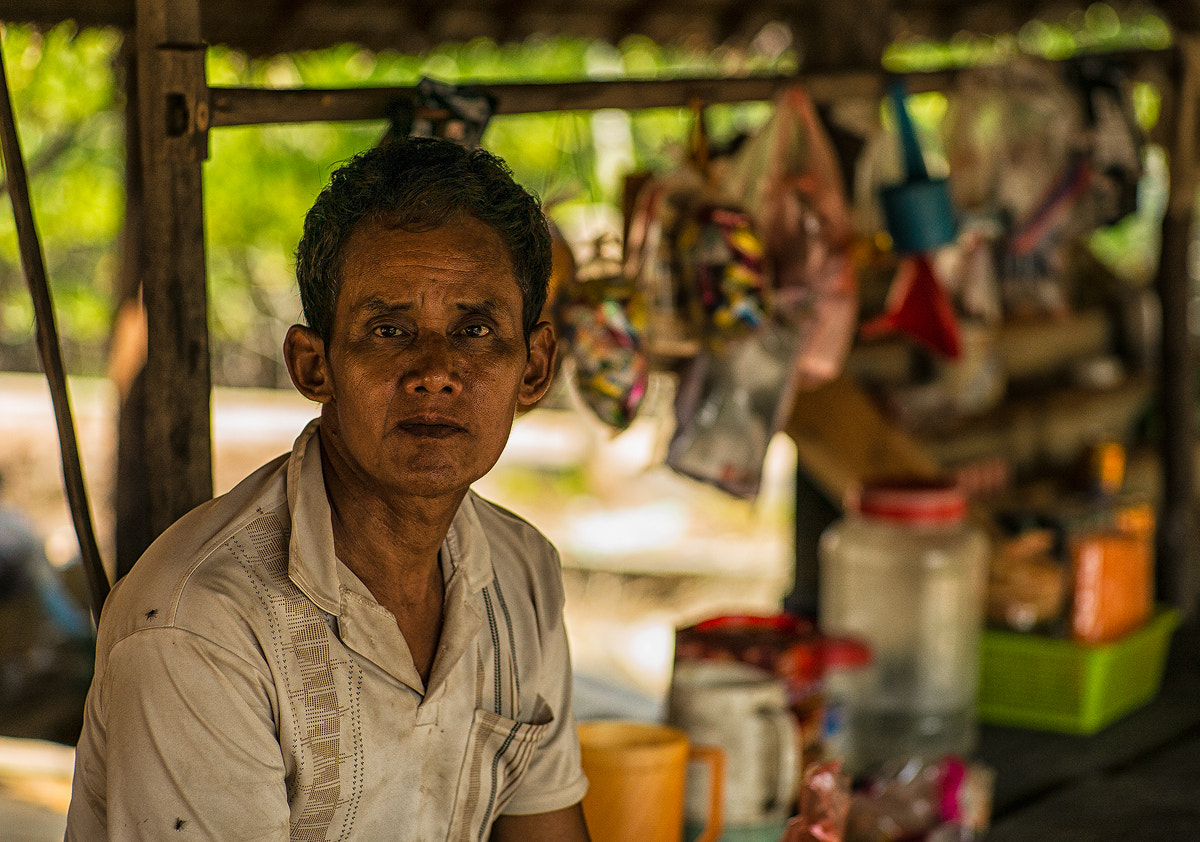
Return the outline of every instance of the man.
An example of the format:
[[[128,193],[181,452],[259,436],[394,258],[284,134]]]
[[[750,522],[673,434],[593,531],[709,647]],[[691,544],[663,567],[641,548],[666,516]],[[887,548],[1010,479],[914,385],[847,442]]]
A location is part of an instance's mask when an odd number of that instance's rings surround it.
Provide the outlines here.
[[[539,320],[550,271],[550,239],[540,208],[496,157],[432,139],[399,139],[362,154],[337,171],[307,216],[296,264],[306,325],[289,328],[283,350],[294,385],[322,408],[289,454],[261,468],[227,494],[198,508],[167,530],[111,593],[100,625],[96,671],[79,748],[66,839],[186,839],[587,840],[580,802],[586,786],[571,707],[571,673],[562,619],[563,595],[557,553],[532,526],[468,490],[500,457],[518,406],[536,402],[549,386],[555,354],[553,329]]]

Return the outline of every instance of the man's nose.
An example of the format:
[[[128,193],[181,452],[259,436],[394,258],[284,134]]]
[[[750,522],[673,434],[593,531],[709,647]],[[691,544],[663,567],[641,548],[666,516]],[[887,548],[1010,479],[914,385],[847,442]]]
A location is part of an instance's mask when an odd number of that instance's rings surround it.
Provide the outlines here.
[[[403,376],[403,386],[407,392],[431,394],[441,393],[454,394],[461,390],[461,381],[453,348],[448,338],[436,332],[424,332],[417,337],[407,358],[407,370]]]

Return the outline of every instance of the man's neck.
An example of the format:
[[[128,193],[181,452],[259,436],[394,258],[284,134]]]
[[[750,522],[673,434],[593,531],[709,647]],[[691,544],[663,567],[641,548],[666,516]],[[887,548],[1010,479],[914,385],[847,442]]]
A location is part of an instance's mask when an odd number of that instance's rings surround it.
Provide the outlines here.
[[[377,489],[367,489],[323,450],[322,460],[336,555],[364,584],[378,603],[393,613],[423,681],[428,682],[441,632],[443,616],[444,582],[438,553],[466,491],[448,498],[426,499],[400,495],[381,495]]]
[[[438,569],[438,553],[465,493],[433,499],[412,497],[367,487],[323,448],[322,459],[326,493],[330,504],[335,550],[339,559],[361,579],[378,599],[376,588],[399,595],[414,585],[419,592],[431,572]]]

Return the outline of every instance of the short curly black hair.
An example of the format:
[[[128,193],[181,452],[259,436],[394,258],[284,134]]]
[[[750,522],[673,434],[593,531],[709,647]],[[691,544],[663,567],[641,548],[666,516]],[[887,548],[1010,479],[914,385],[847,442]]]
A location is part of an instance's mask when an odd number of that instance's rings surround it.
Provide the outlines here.
[[[544,307],[551,270],[551,237],[539,200],[514,181],[511,169],[498,157],[482,149],[469,150],[453,142],[433,138],[397,137],[357,155],[337,169],[306,215],[302,237],[296,251],[296,271],[305,321],[328,345],[340,286],[346,238],[362,224],[375,224],[411,231],[431,231],[466,213],[494,229],[506,245],[523,299],[523,328],[527,341]]]

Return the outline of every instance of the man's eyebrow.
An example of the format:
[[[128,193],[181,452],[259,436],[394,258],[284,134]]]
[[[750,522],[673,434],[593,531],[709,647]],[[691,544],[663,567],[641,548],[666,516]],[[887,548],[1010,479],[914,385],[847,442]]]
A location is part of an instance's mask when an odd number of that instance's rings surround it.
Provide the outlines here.
[[[412,302],[403,302],[391,301],[376,297],[370,297],[361,302],[360,307],[365,316],[369,317],[399,313],[412,311],[416,305]],[[454,307],[462,313],[486,316],[494,318],[499,314],[502,308],[494,299],[482,299],[477,301],[457,302]]]
[[[472,302],[460,302],[456,304],[456,308],[460,311],[465,313],[492,317],[496,317],[501,308],[494,300],[488,299]]]
[[[394,313],[410,311],[413,306],[411,302],[401,302],[389,301],[376,297],[371,297],[361,302],[361,309],[367,316],[386,315]]]

